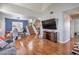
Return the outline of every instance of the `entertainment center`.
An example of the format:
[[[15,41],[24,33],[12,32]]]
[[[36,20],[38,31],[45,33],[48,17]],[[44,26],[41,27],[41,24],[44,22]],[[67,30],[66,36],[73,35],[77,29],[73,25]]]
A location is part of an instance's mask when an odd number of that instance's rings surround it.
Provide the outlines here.
[[[57,41],[57,36],[58,32],[57,27],[58,20],[54,18],[52,19],[50,19],[42,21],[43,29],[44,34],[44,38],[52,41],[56,43]]]

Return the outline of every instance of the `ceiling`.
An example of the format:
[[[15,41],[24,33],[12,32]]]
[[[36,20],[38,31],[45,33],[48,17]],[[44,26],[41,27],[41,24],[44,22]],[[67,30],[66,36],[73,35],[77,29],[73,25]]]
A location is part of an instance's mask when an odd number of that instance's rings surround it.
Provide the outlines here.
[[[52,7],[50,6],[54,6],[54,3],[0,3],[0,11],[8,14],[17,15],[22,15],[29,18],[30,17],[34,16],[39,17],[40,15],[41,14],[42,14],[47,11]]]
[[[79,7],[76,7],[76,8],[65,11],[65,13],[72,16],[76,16],[79,15]]]
[[[42,12],[48,9],[48,7],[49,7],[53,4],[51,3],[11,3],[18,6],[23,7],[27,9],[29,9],[33,11],[40,12]]]

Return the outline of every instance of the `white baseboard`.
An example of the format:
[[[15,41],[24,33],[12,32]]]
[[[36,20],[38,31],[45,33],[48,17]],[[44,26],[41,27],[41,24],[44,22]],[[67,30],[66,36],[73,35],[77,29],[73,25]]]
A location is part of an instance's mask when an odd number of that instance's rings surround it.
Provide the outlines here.
[[[70,41],[70,39],[69,39],[65,41],[57,41],[60,43],[66,43]]]

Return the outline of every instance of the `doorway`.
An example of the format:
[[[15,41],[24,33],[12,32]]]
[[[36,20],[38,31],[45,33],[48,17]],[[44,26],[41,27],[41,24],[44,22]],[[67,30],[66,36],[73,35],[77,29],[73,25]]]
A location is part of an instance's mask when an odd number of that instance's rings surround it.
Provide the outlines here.
[[[72,27],[71,30],[73,33],[72,33],[75,38],[77,41],[78,43],[79,41],[79,14],[75,14],[71,15],[72,18],[71,23],[71,27]],[[72,25],[73,25],[74,26],[72,26]]]

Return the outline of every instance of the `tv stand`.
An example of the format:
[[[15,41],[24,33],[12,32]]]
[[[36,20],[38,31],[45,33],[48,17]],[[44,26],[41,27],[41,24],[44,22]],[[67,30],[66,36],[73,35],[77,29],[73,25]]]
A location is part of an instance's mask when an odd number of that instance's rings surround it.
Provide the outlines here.
[[[57,43],[57,32],[59,31],[55,30],[45,29],[43,29],[44,33],[44,39],[47,39],[56,43]]]

